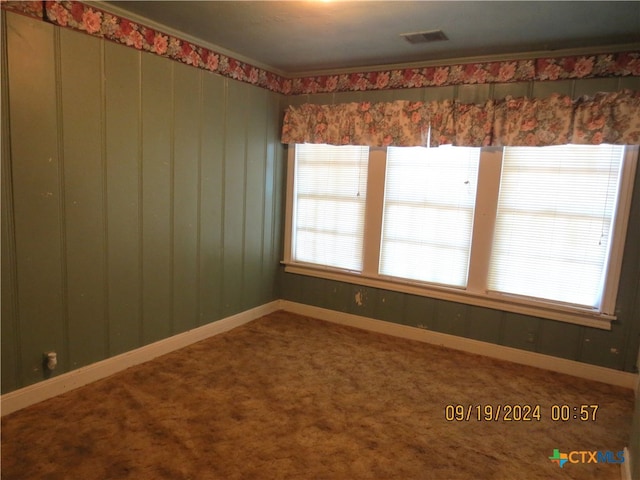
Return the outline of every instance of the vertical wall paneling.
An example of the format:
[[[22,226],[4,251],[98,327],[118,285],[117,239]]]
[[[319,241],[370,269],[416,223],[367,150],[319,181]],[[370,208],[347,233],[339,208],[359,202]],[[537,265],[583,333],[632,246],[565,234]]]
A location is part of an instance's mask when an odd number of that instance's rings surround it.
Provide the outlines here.
[[[2,284],[0,322],[0,336],[1,340],[0,351],[0,357],[2,392],[12,390],[19,386],[20,370],[19,337],[18,328],[17,285],[15,257],[13,201],[11,178],[11,157],[9,123],[9,111],[6,107],[1,110],[0,126],[1,130],[1,158],[0,189],[2,196],[0,200],[1,220],[1,273],[0,286]],[[7,28],[6,17],[4,11],[0,13],[0,52],[1,56],[0,77],[0,103],[5,106],[9,104],[9,99],[7,69]]]
[[[250,86],[232,80],[228,84],[227,106],[226,110],[227,116],[225,139],[224,186],[225,197],[224,202],[224,245],[223,268],[223,315],[227,316],[241,311],[243,280],[244,227],[245,195],[246,136],[249,91]]]
[[[476,306],[468,305],[467,312],[467,334],[470,338],[478,340],[497,344],[500,343],[500,334],[502,326],[503,312]]]
[[[638,349],[640,342],[640,248],[638,248],[638,240],[640,236],[640,192],[640,168],[636,168],[635,189],[630,212],[630,219],[636,219],[628,224],[620,283],[617,303],[618,315],[625,319],[624,327],[625,347],[626,356],[624,360],[625,370],[637,372],[640,367],[637,363],[640,356]]]
[[[279,159],[283,158],[281,145],[279,141],[281,124],[280,117],[280,95],[270,92],[267,102],[266,123],[266,138],[264,192],[264,214],[263,226],[262,279],[261,283],[262,287],[261,299],[262,303],[275,296],[279,299],[279,294],[275,291],[276,286],[273,280],[278,274],[280,257],[280,236],[282,232],[277,223],[279,216],[279,209],[278,198],[281,191],[278,185]]]
[[[171,213],[173,208],[172,197],[172,119],[173,105],[172,62],[154,55],[142,54],[141,94],[142,98],[142,197],[143,211],[142,218],[143,240],[142,302],[143,320],[143,342],[148,343],[165,338],[172,333],[173,293],[172,270],[172,232],[173,228]]]
[[[424,101],[424,89],[399,89],[397,90],[393,90],[393,99],[396,100],[419,101]]]
[[[43,353],[54,349],[59,355],[57,374],[116,355],[278,298],[279,291],[283,185],[283,150],[278,141],[281,117],[280,95],[134,49],[3,11],[8,27],[3,30],[2,109],[2,392],[7,392],[44,379]]]
[[[585,331],[582,341],[580,357],[581,361],[615,369],[622,369],[624,366],[624,355],[623,348],[625,341],[625,324],[614,324],[611,331],[592,329]],[[632,317],[627,317],[626,321],[633,321]]]
[[[2,225],[1,251],[2,259],[2,297],[1,301],[2,309],[0,313],[1,327],[0,333],[1,337],[1,369],[2,391],[14,390],[19,384],[19,343],[16,341],[19,335],[16,303],[17,299],[15,262],[12,246],[13,221],[11,204],[10,183],[6,178],[10,176],[9,161],[7,154],[8,148],[5,148],[7,138],[3,132],[2,163],[2,186],[2,213],[1,217]]]
[[[583,333],[585,328],[578,325],[571,324],[555,321],[546,321],[540,323],[539,336],[537,343],[537,349],[538,353],[567,358],[571,360],[577,360],[580,355],[580,346]]]
[[[531,91],[531,96],[534,98],[543,98],[555,94],[568,95],[572,97],[576,80],[560,80],[562,81],[544,82],[534,82]]]
[[[303,303],[316,306],[322,305],[323,301],[328,300],[324,294],[324,288],[327,284],[320,278],[308,276],[303,281],[299,282],[298,295],[302,302]],[[350,295],[351,284],[341,284],[337,285],[334,294],[333,300],[343,308],[348,307],[347,297]]]
[[[173,61],[174,75],[174,129],[172,137],[174,141],[173,188],[173,237],[174,253],[173,257],[174,333],[183,332],[196,326],[198,313],[198,249],[199,177],[200,121],[200,70]]]
[[[106,184],[107,232],[108,304],[110,344],[110,354],[121,353],[141,345],[141,276],[140,235],[141,231],[140,216],[140,156],[141,152],[140,137],[140,67],[141,53],[106,41],[105,48],[106,89]]]
[[[501,339],[503,345],[519,349],[535,351],[538,339],[538,335],[541,319],[534,317],[509,312],[505,314],[504,327]]]
[[[106,358],[105,320],[105,268],[104,261],[105,235],[103,205],[102,113],[102,42],[96,38],[86,36],[70,30],[60,29],[60,77],[64,164],[63,171],[65,216],[64,220],[65,242],[69,359],[70,368],[76,368]]]
[[[283,292],[286,296],[286,299],[294,302],[305,303],[302,301],[301,290],[300,285],[301,285],[303,276],[299,276],[284,274],[282,278],[282,284]],[[326,303],[326,308],[332,308],[329,302]]]
[[[375,288],[367,288],[357,285],[350,285],[350,297],[348,305],[348,312],[354,314],[372,318],[375,318],[375,310],[378,303],[378,296],[379,290]]]
[[[276,135],[275,139],[276,147],[276,151],[274,169],[274,213],[275,217],[273,223],[274,233],[277,237],[277,244],[273,246],[276,250],[277,260],[279,263],[284,257],[284,223],[286,196],[286,186],[288,147],[280,142],[281,129],[284,116],[284,110],[283,106],[287,106],[287,97],[281,96],[279,100]],[[287,278],[282,267],[278,263],[277,267],[274,287],[277,294],[277,298],[284,298],[285,286]]]
[[[473,101],[526,94],[539,97],[556,93],[578,95],[604,89],[639,88],[639,78],[580,80],[309,95],[286,97],[145,53],[3,10],[2,123],[2,393],[43,380],[42,353],[55,349],[61,356],[55,375],[277,298],[286,298],[340,310],[629,371],[636,369],[640,314],[637,234],[640,227],[640,181],[636,184],[618,304],[618,321],[611,332],[554,323],[540,319],[322,279],[283,274],[281,266],[287,147],[279,143],[283,106],[290,103],[317,102],[466,99]]]
[[[438,327],[438,331],[459,336],[466,336],[466,323],[468,318],[467,311],[468,306],[464,304],[439,300],[436,303],[435,317]]]
[[[405,314],[405,296],[398,292],[380,290],[377,300],[377,305],[375,310],[376,318],[386,321],[397,323],[399,323],[399,319],[404,318]]]
[[[274,248],[278,263],[275,267],[279,267],[279,263],[283,256],[283,239],[284,211],[286,191],[285,189],[286,169],[286,161],[288,153],[288,146],[281,144],[281,131],[284,115],[278,107],[278,111],[274,118],[276,122],[274,126],[274,135],[273,139],[275,146],[274,181],[274,205],[275,218],[273,224],[275,240]],[[278,268],[279,273],[284,271]]]
[[[335,98],[338,93],[313,93],[311,94],[307,94],[296,96],[297,98],[294,97],[294,101],[300,104],[304,103],[319,104],[329,104],[336,103]],[[350,91],[346,93],[351,93]]]
[[[637,373],[640,368],[640,353],[639,349],[640,343],[640,258],[636,264],[637,272],[635,284],[637,289],[633,295],[633,302],[629,309],[630,313],[627,317],[631,320],[627,322],[625,338],[626,342],[624,349],[625,355],[624,361],[625,370],[632,371]]]
[[[289,105],[296,106],[301,105],[305,103],[309,103],[309,95],[296,95],[292,96],[282,97],[282,105],[285,107]],[[337,94],[322,94],[322,96],[317,103],[332,103],[333,95],[339,95]]]
[[[615,91],[618,88],[619,78],[596,78],[594,79],[582,79],[575,82],[575,86],[573,94],[575,98],[587,95],[593,95],[599,92]]]
[[[369,97],[369,92],[355,91],[349,91],[345,92],[329,93],[324,93],[313,95],[309,95],[308,102],[311,103],[323,103],[327,104],[336,103],[342,103],[359,102],[368,101]]]
[[[203,98],[202,105],[200,182],[200,255],[200,314],[199,324],[208,323],[221,317],[223,228],[224,179],[223,174],[225,125],[226,117],[225,104],[226,80],[215,74],[203,74],[202,79]]]
[[[352,294],[353,284],[342,282],[336,282],[325,279],[315,278],[313,287],[316,289],[310,291],[307,295],[313,294],[314,298],[314,305],[323,307],[323,304],[331,305],[331,309],[342,311],[347,311],[350,307],[350,303],[354,301]],[[303,289],[306,286],[302,284]]]
[[[456,98],[457,86],[443,86],[441,87],[433,87],[424,89],[424,101],[428,102],[446,100]]]
[[[490,97],[493,90],[493,85],[489,84],[484,84],[480,85],[461,85],[457,87],[457,99],[462,103],[471,103],[476,104],[485,103]]]
[[[629,317],[632,321],[628,331],[631,332],[627,337],[627,344],[625,348],[626,357],[625,360],[625,370],[637,373],[640,369],[640,287],[640,278],[637,279],[636,285],[636,289],[634,306]],[[640,276],[640,261],[638,267],[638,272]],[[633,319],[636,319],[634,326]]]
[[[56,73],[54,39],[54,26],[17,15],[7,14],[7,30],[9,107],[11,146],[11,161],[17,277],[20,359],[22,365],[20,383],[24,385],[43,379],[42,354],[48,350],[65,351],[62,260],[62,234],[60,203],[60,185],[58,131]]]
[[[529,93],[531,85],[531,82],[517,82],[513,83],[501,83],[493,85],[493,93],[492,98],[498,100],[503,99],[508,96],[516,97],[521,97],[530,96]]]
[[[406,295],[405,306],[405,318],[399,322],[412,326],[432,330],[436,330],[435,317],[435,299],[431,298],[413,295]]]
[[[618,89],[623,90],[621,89],[640,90],[640,76],[631,76],[629,77],[623,77],[619,78],[619,85]]]
[[[246,173],[246,187],[244,221],[243,290],[242,308],[246,309],[256,306],[257,299],[260,298],[262,279],[264,212],[265,171],[265,161],[267,145],[266,137],[267,129],[266,117],[268,110],[268,93],[265,89],[250,88],[249,93],[249,105],[251,105],[251,113],[247,120]]]

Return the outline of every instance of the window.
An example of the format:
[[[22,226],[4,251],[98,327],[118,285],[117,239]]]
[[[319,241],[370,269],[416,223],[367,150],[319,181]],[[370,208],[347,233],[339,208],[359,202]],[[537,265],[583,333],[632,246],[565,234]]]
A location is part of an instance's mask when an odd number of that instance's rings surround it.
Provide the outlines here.
[[[402,148],[331,147],[324,145],[297,145],[290,151],[284,264],[287,271],[316,276],[609,329],[613,317],[638,148],[606,145],[586,146],[480,148],[442,147],[429,149],[420,147]]]
[[[405,148],[389,147],[387,151],[386,175],[381,246],[380,274],[459,287],[466,287],[469,262],[479,160],[479,148],[430,148],[419,147]]]
[[[359,271],[362,267],[362,263],[368,156],[368,148],[355,146],[340,147],[324,145],[305,144],[297,146],[295,154],[295,185],[293,255],[293,261]]]
[[[595,308],[600,307],[601,295],[606,278],[607,257],[611,247],[611,236],[624,148],[610,145],[590,146],[567,145],[547,148],[504,148],[502,175],[488,284],[490,290],[558,301]]]

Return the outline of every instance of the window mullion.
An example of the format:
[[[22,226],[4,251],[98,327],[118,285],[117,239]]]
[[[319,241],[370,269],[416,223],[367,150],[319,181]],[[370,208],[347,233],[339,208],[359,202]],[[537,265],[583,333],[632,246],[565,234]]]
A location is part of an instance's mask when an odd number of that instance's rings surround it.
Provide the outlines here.
[[[379,269],[380,247],[382,227],[386,166],[386,148],[381,147],[377,148],[372,147],[369,152],[369,156],[367,186],[367,196],[364,231],[363,275],[368,276],[377,276]]]
[[[295,145],[292,144],[288,145],[287,166],[286,172],[287,180],[286,199],[285,208],[286,212],[285,217],[284,254],[284,262],[288,264],[292,259],[292,243],[294,239],[293,231],[295,227],[294,221],[295,217],[294,207],[295,189],[295,179],[294,175],[295,165]]]
[[[480,155],[477,192],[472,235],[472,245],[470,255],[467,289],[470,293],[484,294],[487,290],[487,281],[499,193],[502,162],[502,148],[483,148]]]

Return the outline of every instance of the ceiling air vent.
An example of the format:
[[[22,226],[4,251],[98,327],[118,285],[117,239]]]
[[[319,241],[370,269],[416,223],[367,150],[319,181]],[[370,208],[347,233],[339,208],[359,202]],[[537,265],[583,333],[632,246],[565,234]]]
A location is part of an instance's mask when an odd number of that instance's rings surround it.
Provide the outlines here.
[[[427,43],[442,41],[448,40],[447,36],[440,30],[431,30],[433,31],[428,31],[412,33],[408,33],[400,34],[406,41],[412,44]]]

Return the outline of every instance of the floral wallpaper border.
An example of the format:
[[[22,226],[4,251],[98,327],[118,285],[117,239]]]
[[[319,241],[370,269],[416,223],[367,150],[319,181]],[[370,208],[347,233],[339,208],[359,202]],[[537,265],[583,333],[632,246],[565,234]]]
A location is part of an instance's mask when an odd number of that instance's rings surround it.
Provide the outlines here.
[[[640,76],[640,51],[594,55],[491,62],[386,70],[374,72],[316,76],[293,79],[292,94],[413,88],[495,83],[593,78],[597,77]]]
[[[385,70],[370,72],[320,75],[307,77],[287,78],[206,48],[74,0],[54,1],[1,1],[2,8],[46,21],[56,25],[80,31],[137,49],[155,54],[282,94],[290,95],[430,87],[458,85],[575,79],[606,77],[640,76],[640,52],[630,52],[474,63]]]

